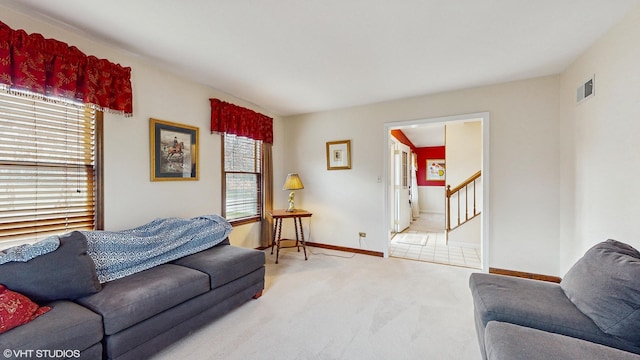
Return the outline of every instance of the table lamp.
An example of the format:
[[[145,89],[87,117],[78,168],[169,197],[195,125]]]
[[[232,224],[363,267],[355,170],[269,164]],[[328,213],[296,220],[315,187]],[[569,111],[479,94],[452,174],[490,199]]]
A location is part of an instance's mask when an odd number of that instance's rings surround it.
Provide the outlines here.
[[[294,206],[294,190],[304,189],[304,186],[300,178],[296,172],[288,174],[284,185],[282,190],[291,190],[291,193],[289,195],[289,206],[286,212],[295,212],[296,210]]]

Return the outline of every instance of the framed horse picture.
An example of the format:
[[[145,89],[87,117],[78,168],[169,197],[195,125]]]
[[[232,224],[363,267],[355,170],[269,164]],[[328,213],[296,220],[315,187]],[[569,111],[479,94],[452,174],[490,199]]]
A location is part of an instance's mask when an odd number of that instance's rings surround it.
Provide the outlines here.
[[[152,118],[150,120],[150,129],[151,181],[192,180],[198,180],[198,160],[199,128]]]

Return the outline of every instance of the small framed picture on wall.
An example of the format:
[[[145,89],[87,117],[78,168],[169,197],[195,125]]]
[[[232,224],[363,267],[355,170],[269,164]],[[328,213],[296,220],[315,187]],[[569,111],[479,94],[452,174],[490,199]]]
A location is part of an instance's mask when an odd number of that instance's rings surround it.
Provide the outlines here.
[[[445,163],[445,159],[426,159],[426,180],[431,181],[445,180],[446,172]]]
[[[326,142],[326,147],[327,170],[336,170],[351,169],[350,140],[341,140],[339,141]]]

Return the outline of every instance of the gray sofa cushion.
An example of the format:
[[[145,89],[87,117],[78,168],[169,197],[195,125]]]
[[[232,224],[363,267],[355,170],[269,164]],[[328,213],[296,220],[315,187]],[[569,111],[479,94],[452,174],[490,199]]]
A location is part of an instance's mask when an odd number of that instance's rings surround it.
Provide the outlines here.
[[[488,360],[505,360],[546,359],[550,360],[567,359],[574,359],[578,360],[589,359],[628,360],[640,360],[640,355],[631,353],[594,343],[570,337],[502,322],[494,321],[487,324],[485,338]]]
[[[201,272],[170,264],[164,264],[135,274],[103,284],[102,292],[76,300],[81,304],[103,316],[105,334],[110,335],[127,328],[198,295],[205,293],[210,289],[208,276]]]
[[[76,359],[92,360],[99,359],[103,359],[103,348],[102,343],[98,343],[88,349],[81,351],[80,356]]]
[[[606,333],[627,340],[640,346],[640,253],[632,247],[623,243],[613,240],[607,240],[592,247],[585,254],[569,271],[561,282],[561,286],[569,299],[601,329]]]
[[[109,359],[120,359],[121,357],[133,359],[147,359],[164,347],[192,331],[202,324],[211,320],[207,314],[215,313],[220,315],[229,311],[231,307],[236,306],[250,298],[264,288],[264,280],[265,268],[263,267],[238,279],[169,309],[119,332],[105,337],[105,353]]]
[[[559,285],[555,283],[491,274],[475,273],[470,276],[470,286],[475,307],[478,334],[481,345],[484,341],[484,329],[490,321],[501,321],[561,334],[602,344],[633,352],[640,353],[640,347],[623,339],[602,332],[591,319],[584,314],[567,298]]]
[[[173,264],[183,266],[201,271],[210,275],[211,289],[214,289],[241,277],[265,265],[265,257],[264,252],[252,249],[248,249],[229,245],[227,246],[217,246],[182,258],[174,261]]]
[[[11,262],[0,265],[0,282],[12,290],[25,295],[34,301],[40,303],[62,299],[74,299],[101,291],[101,285],[98,281],[94,262],[87,253],[87,240],[80,232],[75,231],[70,233],[60,236],[60,246],[54,251],[34,258],[26,262]]]
[[[53,309],[30,322],[12,329],[1,335],[0,348],[14,350],[65,350],[69,349],[82,351],[101,341],[103,337],[102,320],[99,315],[79,305],[69,301],[62,300],[46,304]]]

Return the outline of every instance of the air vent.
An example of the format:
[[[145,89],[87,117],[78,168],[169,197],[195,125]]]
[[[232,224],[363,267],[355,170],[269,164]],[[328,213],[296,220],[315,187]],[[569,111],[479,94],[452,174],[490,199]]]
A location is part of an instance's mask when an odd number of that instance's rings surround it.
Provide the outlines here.
[[[585,100],[593,96],[594,96],[595,92],[594,85],[594,81],[595,75],[592,75],[585,83],[579,86],[576,93],[576,97],[577,103],[580,103]]]

